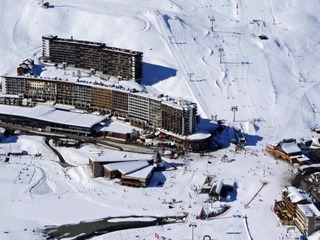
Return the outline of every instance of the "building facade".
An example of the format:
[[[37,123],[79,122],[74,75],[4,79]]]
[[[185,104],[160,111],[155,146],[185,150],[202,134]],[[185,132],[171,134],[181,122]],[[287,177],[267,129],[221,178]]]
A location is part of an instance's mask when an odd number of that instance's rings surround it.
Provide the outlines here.
[[[142,78],[143,70],[143,66],[142,62],[143,58],[143,53],[141,52],[107,46],[103,43],[85,41],[79,40],[58,38],[58,36],[47,35],[42,37],[43,55],[43,61],[48,62],[66,64],[70,66],[97,71],[106,75],[118,77],[123,80],[133,80],[140,83]]]
[[[19,95],[36,101],[41,100],[49,100],[61,104],[65,104],[74,106],[78,108],[92,111],[96,110],[109,113],[121,118],[126,119],[133,125],[145,128],[159,128],[164,130],[168,134],[172,133],[182,136],[192,135],[195,131],[197,107],[196,104],[186,101],[178,101],[174,99],[160,97],[120,86],[101,84],[91,84],[80,81],[71,82],[58,79],[43,78],[32,76],[2,76],[2,88],[4,94]]]
[[[320,212],[313,203],[311,204],[298,204],[297,207],[296,215],[295,224],[303,234],[309,235],[316,231],[320,229]]]

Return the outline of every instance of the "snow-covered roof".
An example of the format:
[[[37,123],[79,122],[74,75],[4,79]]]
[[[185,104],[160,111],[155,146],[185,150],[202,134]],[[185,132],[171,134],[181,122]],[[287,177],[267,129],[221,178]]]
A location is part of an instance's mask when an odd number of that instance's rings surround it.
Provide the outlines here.
[[[309,161],[310,161],[310,159],[304,155],[303,154],[298,156],[292,156],[292,158],[295,158],[296,157],[297,161],[301,163],[305,163]]]
[[[109,121],[107,125],[101,128],[99,131],[104,131],[111,132],[120,133],[124,134],[133,132],[134,128],[135,129],[137,128],[132,126],[128,123],[124,123],[117,121]]]
[[[302,190],[294,187],[292,186],[291,186],[284,189],[283,192],[286,192],[288,197],[289,197],[292,203],[297,203],[303,200],[305,200],[309,202],[312,202],[312,200],[309,194]]]
[[[283,141],[285,142],[281,142],[280,144],[284,152],[288,154],[299,152],[301,152],[301,149],[298,147],[296,142],[294,141],[289,141],[291,142]]]
[[[99,155],[91,154],[90,159],[95,162],[115,162],[128,161],[143,160],[152,161],[153,159],[153,155],[147,154],[142,154],[129,152],[110,150],[112,149],[107,149],[100,154]]]
[[[131,173],[127,174],[124,176],[122,177],[125,178],[131,178],[140,179],[144,179],[148,177],[152,171],[154,167],[152,165],[148,165],[150,166],[147,166],[141,169]]]
[[[39,105],[32,108],[25,107],[4,105],[0,105],[0,114],[19,116],[39,120],[67,125],[82,127],[90,128],[96,124],[104,120],[107,117],[88,114],[83,114],[72,112],[67,111],[63,111],[47,106]]]
[[[130,161],[128,162],[109,163],[102,166],[110,171],[114,171],[117,170],[121,172],[123,174],[127,174],[132,173],[148,166],[150,166],[151,165],[147,162],[149,161]]]
[[[215,192],[216,194],[220,194],[222,189],[224,185],[223,181],[219,180],[216,184],[216,188]]]
[[[196,132],[190,135],[188,135],[186,139],[189,140],[193,141],[197,140],[201,140],[206,139],[212,136],[211,135],[209,132],[208,132],[204,130],[196,130]]]
[[[298,204],[297,207],[303,212],[305,216],[310,217],[320,217],[320,212],[316,206],[312,203],[308,204]]]

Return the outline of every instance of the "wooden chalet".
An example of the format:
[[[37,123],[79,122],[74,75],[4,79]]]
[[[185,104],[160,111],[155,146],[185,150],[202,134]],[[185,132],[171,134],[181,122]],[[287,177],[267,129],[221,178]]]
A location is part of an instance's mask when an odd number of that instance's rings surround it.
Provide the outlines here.
[[[270,145],[266,147],[266,150],[274,156],[278,158],[280,158],[292,164],[294,163],[305,164],[306,164],[311,160],[303,154],[302,154],[301,150],[298,146],[295,139],[285,139],[279,143],[275,145]]]

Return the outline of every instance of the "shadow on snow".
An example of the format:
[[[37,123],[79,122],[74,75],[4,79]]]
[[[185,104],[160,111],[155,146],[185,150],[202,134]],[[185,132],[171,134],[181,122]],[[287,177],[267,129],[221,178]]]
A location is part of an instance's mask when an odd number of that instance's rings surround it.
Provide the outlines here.
[[[175,76],[176,76],[177,70],[170,68],[162,66],[144,62],[143,65],[143,77],[142,84],[147,85],[152,85],[157,83],[162,80]]]

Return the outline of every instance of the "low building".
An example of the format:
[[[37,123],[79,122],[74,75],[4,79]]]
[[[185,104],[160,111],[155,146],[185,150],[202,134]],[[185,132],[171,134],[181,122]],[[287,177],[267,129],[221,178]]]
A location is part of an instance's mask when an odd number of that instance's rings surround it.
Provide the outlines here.
[[[21,94],[17,95],[7,94],[0,94],[0,104],[11,105],[21,106],[23,101],[23,95]]]
[[[104,175],[104,165],[112,163],[126,162],[137,161],[149,161],[151,165],[153,159],[153,155],[146,154],[142,154],[127,152],[111,150],[112,149],[101,152],[97,154],[91,154],[89,158],[89,164],[93,174],[93,177],[103,177]]]
[[[158,159],[157,152],[154,158],[152,155],[141,154],[126,152],[111,150],[106,150],[108,151],[101,152],[97,155],[92,155],[89,159],[89,164],[93,174],[93,177],[105,177],[109,179],[120,179],[120,184],[123,185],[138,187],[146,187],[150,182],[154,172],[157,168],[160,160],[155,161],[154,159]]]
[[[20,64],[19,65],[17,68],[17,73],[18,75],[30,73],[33,73],[34,67],[34,60],[32,59],[27,59],[25,60]]]
[[[82,135],[94,135],[96,132],[95,128],[99,124],[106,119],[106,116],[99,116],[91,114],[79,113],[59,110],[55,108],[40,105],[35,107],[26,107],[16,106],[0,105],[0,121],[8,125],[19,125],[25,127],[33,128],[39,131],[58,133],[62,133]]]
[[[154,171],[154,167],[151,165],[149,165],[149,166],[131,173],[122,176],[120,184],[123,185],[131,186],[136,187],[147,187],[150,182]]]
[[[266,147],[266,150],[272,154],[274,156],[282,159],[287,161],[292,164],[297,163],[302,164],[306,164],[311,160],[303,154],[300,148],[299,148],[295,139],[283,139],[282,141],[275,145],[271,145]]]
[[[132,173],[142,169],[148,166],[150,166],[150,162],[141,160],[143,161],[135,160],[137,161],[131,161],[112,163],[105,164],[103,165],[104,173],[103,171],[104,177],[105,177],[111,180],[111,179],[118,178],[122,178],[124,175]]]
[[[130,142],[130,141],[138,138],[140,134],[140,132],[134,127],[129,124],[110,120],[106,125],[99,130],[101,134],[107,138],[114,138],[125,141]]]

